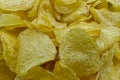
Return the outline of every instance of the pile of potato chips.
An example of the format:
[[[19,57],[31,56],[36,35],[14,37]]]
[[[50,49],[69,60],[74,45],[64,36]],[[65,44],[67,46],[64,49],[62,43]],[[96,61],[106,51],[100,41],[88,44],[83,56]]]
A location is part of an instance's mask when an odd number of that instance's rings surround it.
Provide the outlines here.
[[[120,0],[0,0],[0,80],[120,80]]]

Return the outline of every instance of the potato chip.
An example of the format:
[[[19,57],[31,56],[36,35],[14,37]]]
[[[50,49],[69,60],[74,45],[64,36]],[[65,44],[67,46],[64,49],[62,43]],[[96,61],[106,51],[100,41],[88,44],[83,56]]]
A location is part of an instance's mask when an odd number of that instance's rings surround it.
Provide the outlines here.
[[[36,0],[0,0],[0,8],[4,10],[10,11],[14,11],[27,10],[31,8],[34,4],[34,1]]]
[[[13,72],[8,69],[10,68],[5,65],[5,61],[4,60],[0,60],[0,80],[14,80],[15,76],[15,72],[14,74]]]
[[[67,14],[72,12],[76,10],[79,6],[81,2],[80,0],[53,0],[53,6],[55,10],[59,13],[63,14]]]
[[[71,30],[65,35],[61,44],[60,43],[59,53],[60,61],[64,64],[65,64],[78,74],[80,77],[81,78],[90,76],[94,74],[99,70],[100,66],[100,61],[99,50],[97,49],[97,45],[93,39],[83,30],[81,29],[73,29]]]
[[[96,39],[97,44],[100,51],[103,51],[109,49],[112,45],[113,47],[113,44],[120,40],[120,29],[116,27],[103,27],[101,30],[100,36]]]
[[[87,4],[84,2],[82,2],[79,7],[79,8],[72,12],[73,13],[67,14],[62,16],[62,22],[70,23],[82,18],[84,18],[85,15],[86,17],[89,13]]]
[[[55,29],[54,31],[56,38],[59,43],[63,43],[61,42],[65,34],[72,29],[76,28],[74,29],[80,29],[78,28],[83,29],[89,34],[89,35],[93,37],[94,36],[95,37],[99,36],[101,28],[101,25],[100,25],[95,22],[88,23],[84,22],[78,22],[70,24],[67,28],[61,29]]]
[[[39,7],[39,10],[38,10],[38,19],[37,19],[37,24],[39,25],[37,27],[39,27],[39,26],[50,27],[51,28],[52,27],[58,28],[59,30],[60,28],[66,27],[66,24],[65,23],[61,23],[57,21],[54,15],[60,16],[60,14],[57,13],[53,9],[51,5],[49,0],[43,0],[41,3]],[[53,14],[55,14],[53,15]],[[42,13],[41,13],[42,12]]]
[[[37,65],[40,65],[47,62],[55,59],[56,54],[56,50],[54,45],[47,35],[46,35],[43,33],[36,30],[30,30],[28,29],[20,33],[20,35],[18,37],[18,44],[19,48],[18,55],[17,64],[16,71],[18,75],[18,76],[22,76],[28,73],[26,72],[33,67]]]
[[[23,77],[22,80],[60,80],[59,77],[56,76],[52,73],[47,70],[44,69],[39,66],[35,66],[37,67],[33,67],[28,73],[28,74]]]
[[[55,66],[54,71],[53,73],[59,77],[60,77],[61,80],[80,80],[76,73],[67,66],[63,64],[60,62],[56,62]]]
[[[102,64],[101,62],[102,65],[99,72],[99,76],[97,80],[119,80],[119,77],[117,76],[119,76],[113,64],[113,60],[112,62],[114,55],[114,50],[110,49],[112,50],[107,50],[104,54],[103,52],[102,59]]]
[[[7,28],[11,28],[9,29],[13,28],[20,27],[25,27],[25,24],[23,20],[19,17],[15,15],[11,14],[0,14],[0,27]]]
[[[112,26],[119,27],[120,27],[120,23],[119,25],[120,21],[120,12],[112,12],[104,8],[99,10],[95,9],[91,9],[91,13],[93,14],[94,18],[97,22],[102,23],[109,27],[110,26],[114,27]]]
[[[7,65],[9,66],[10,70],[13,70],[11,71],[15,72],[16,66],[17,52],[17,46],[16,41],[16,37],[6,32],[2,32],[0,37],[1,39],[1,41],[3,45],[3,54],[4,60],[5,60]]]

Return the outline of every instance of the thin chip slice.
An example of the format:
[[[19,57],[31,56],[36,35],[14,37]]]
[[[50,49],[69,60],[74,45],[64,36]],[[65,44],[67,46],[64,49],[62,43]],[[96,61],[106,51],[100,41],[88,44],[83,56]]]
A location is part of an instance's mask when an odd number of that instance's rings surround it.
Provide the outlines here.
[[[17,11],[30,9],[34,4],[34,1],[36,0],[0,0],[0,6],[1,4],[0,8],[4,10],[11,11]]]
[[[11,71],[15,72],[16,65],[17,53],[17,48],[16,41],[16,37],[6,32],[2,32],[0,37],[1,39],[1,41],[3,45],[3,57],[6,62],[6,63],[9,67]]]
[[[60,78],[54,75],[54,74],[49,71],[44,69],[39,66],[36,66],[34,67],[29,71],[27,75],[26,75],[22,78],[20,79],[25,80],[60,80],[62,79],[58,79]]]
[[[14,74],[13,72],[8,69],[10,68],[5,65],[5,61],[4,60],[0,60],[0,80],[14,80],[15,76],[15,72]]]
[[[60,80],[80,80],[76,73],[71,69],[67,66],[63,64],[59,61],[60,62],[56,62],[55,66],[54,71],[53,73],[59,77],[62,79]]]
[[[88,76],[90,76],[94,74],[99,70],[100,66],[100,60],[99,51],[97,47],[97,45],[93,39],[93,38],[88,35],[84,30],[80,29],[73,29],[71,30],[65,35],[61,44],[60,43],[59,53],[60,61],[64,64],[65,64],[78,74],[80,77],[81,78]]]
[[[15,15],[11,14],[0,14],[0,27],[1,27],[5,28],[3,27],[7,28],[11,28],[12,26],[12,28],[21,27],[25,27],[25,24],[23,20],[19,17]]]
[[[18,55],[17,64],[16,71],[18,75],[18,76],[22,76],[28,73],[26,72],[33,67],[37,65],[40,65],[47,62],[55,59],[56,53],[56,49],[53,42],[51,40],[48,36],[43,33],[36,30],[32,30],[28,29],[20,33],[20,35],[18,37],[18,44],[19,48]]]

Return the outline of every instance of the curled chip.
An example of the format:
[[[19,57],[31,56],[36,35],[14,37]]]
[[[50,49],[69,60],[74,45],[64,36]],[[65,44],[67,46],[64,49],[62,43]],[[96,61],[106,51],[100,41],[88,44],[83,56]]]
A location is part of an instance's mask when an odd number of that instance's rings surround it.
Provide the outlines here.
[[[0,0],[0,8],[4,10],[10,11],[14,11],[27,10],[31,8],[34,4],[34,1],[36,0]]]
[[[40,65],[47,62],[55,59],[56,54],[56,50],[54,44],[50,39],[48,36],[43,33],[36,30],[32,30],[28,29],[24,31],[20,33],[20,34],[17,39],[18,41],[18,46],[19,48],[17,62],[16,71],[18,75],[22,76],[28,73],[26,72],[34,66],[39,65]]]
[[[63,64],[59,61],[60,62],[56,62],[55,66],[54,71],[53,73],[59,77],[60,77],[61,80],[80,80],[76,73],[71,69],[67,66]]]
[[[24,21],[18,16],[11,14],[0,14],[0,27],[6,28],[10,29],[20,27],[24,27],[25,25]]]
[[[76,72],[80,77],[81,78],[88,76],[90,76],[94,74],[99,70],[100,66],[100,58],[99,51],[97,47],[97,45],[93,39],[83,30],[81,29],[73,29],[71,30],[65,35],[61,44],[60,43],[59,53],[60,61],[64,64],[65,64]]]

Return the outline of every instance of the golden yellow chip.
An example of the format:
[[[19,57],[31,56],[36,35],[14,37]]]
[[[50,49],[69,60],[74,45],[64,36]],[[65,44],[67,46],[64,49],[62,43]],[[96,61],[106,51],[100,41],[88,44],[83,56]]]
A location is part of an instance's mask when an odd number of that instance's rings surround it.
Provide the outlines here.
[[[80,29],[73,29],[69,31],[64,37],[62,43],[60,43],[59,53],[60,61],[64,64],[65,64],[78,74],[80,78],[81,78],[95,74],[99,69],[100,67],[100,58],[99,51],[97,47],[97,44],[95,42],[84,30]]]
[[[67,28],[60,29],[56,29],[55,28],[54,33],[58,42],[61,43],[62,43],[62,41],[64,37],[65,34],[72,29],[84,29],[90,36],[94,37],[98,37],[100,33],[101,29],[101,25],[96,23],[96,22],[87,23],[85,22],[78,22],[70,24]]]
[[[16,71],[19,76],[23,76],[23,75],[27,74],[28,70],[37,65],[40,65],[47,62],[55,59],[56,53],[56,49],[53,42],[52,42],[48,36],[43,33],[36,30],[32,30],[28,29],[24,31],[20,33],[20,34],[17,39],[18,41],[18,46],[19,48],[17,62]]]
[[[0,27],[2,28],[6,28],[11,29],[19,27],[25,27],[25,24],[23,20],[18,16],[11,14],[0,14]]]
[[[71,23],[76,21],[82,18],[86,18],[83,16],[87,16],[89,13],[87,4],[84,2],[82,2],[78,8],[74,11],[69,14],[66,14],[62,16],[62,22]]]
[[[0,0],[0,8],[4,10],[11,11],[17,11],[30,9],[34,4],[34,1],[36,0]]]
[[[67,66],[63,64],[60,62],[56,62],[55,66],[54,71],[53,73],[57,76],[60,77],[61,80],[80,80],[76,73],[71,69]]]
[[[51,5],[49,0],[42,0],[42,1],[39,7],[38,14],[38,18],[36,24],[38,24],[38,26],[36,27],[42,26],[52,28],[50,27],[54,27],[60,29],[64,27],[66,27],[66,23],[61,23],[57,21],[56,16],[58,17],[62,16],[53,10],[55,9],[52,8],[52,5]]]

